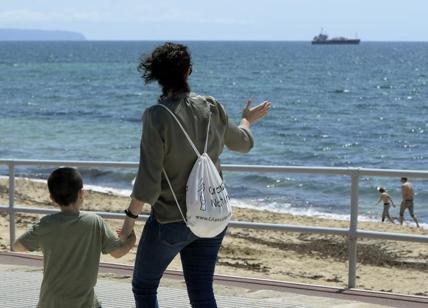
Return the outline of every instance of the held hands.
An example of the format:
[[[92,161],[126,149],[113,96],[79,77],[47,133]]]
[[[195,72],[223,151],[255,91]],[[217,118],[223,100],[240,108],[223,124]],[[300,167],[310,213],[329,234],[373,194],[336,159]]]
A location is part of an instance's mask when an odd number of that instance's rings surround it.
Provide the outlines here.
[[[123,230],[122,228],[118,228],[117,227],[116,232],[119,238],[123,241],[130,240],[134,242],[134,244],[136,240],[136,236],[134,230],[133,228],[128,236],[122,232]]]
[[[120,239],[124,241],[128,240],[132,234],[134,227],[136,219],[136,218],[128,216],[128,213],[123,222],[123,226],[117,232]],[[131,202],[127,210],[127,211],[131,213],[140,213],[144,204],[144,203],[134,199],[131,199]]]
[[[267,101],[264,101],[264,102],[252,108],[250,108],[250,107],[252,103],[252,99],[248,99],[242,112],[242,119],[248,121],[250,125],[254,124],[265,116],[266,116],[268,112],[272,106],[271,102]]]
[[[117,236],[120,237],[122,234],[122,228],[117,228],[116,231]]]

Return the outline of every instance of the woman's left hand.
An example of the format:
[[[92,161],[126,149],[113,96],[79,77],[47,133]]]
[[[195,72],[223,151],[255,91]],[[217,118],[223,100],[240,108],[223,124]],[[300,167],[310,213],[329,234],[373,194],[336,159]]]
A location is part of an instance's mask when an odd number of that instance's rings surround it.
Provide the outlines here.
[[[251,99],[248,99],[244,108],[242,112],[242,119],[244,119],[248,121],[250,125],[254,124],[255,123],[267,115],[268,111],[270,110],[272,106],[271,102],[267,101],[265,101],[262,103],[252,108],[250,108],[252,101]]]

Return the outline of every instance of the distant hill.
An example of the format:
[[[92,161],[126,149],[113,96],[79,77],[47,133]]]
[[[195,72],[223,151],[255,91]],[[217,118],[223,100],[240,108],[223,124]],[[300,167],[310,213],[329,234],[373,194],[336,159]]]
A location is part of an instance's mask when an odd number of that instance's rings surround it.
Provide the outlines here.
[[[38,30],[16,29],[0,29],[0,41],[77,41],[86,40],[83,34],[77,32],[65,31],[60,31]]]

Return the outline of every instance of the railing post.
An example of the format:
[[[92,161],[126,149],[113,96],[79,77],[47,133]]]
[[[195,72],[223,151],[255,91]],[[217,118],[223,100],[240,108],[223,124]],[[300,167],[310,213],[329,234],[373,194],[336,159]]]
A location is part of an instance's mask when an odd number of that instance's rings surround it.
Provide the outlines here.
[[[351,177],[351,208],[350,217],[349,240],[349,259],[348,284],[348,288],[355,288],[356,284],[356,276],[357,254],[357,234],[358,212],[358,201],[359,179],[359,170],[356,170]]]
[[[10,249],[13,250],[13,244],[15,240],[16,236],[16,221],[14,205],[15,205],[15,166],[13,161],[12,161],[8,163],[9,171],[9,215],[10,237]]]

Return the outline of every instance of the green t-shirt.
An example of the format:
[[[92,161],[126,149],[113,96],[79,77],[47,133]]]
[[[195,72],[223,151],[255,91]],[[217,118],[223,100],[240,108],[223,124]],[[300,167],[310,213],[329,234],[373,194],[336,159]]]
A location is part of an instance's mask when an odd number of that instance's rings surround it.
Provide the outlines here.
[[[41,249],[44,256],[44,272],[38,307],[43,308],[91,308],[100,306],[94,291],[94,287],[96,283],[101,252],[105,254],[110,252],[121,245],[120,241],[105,223],[101,217],[91,213],[67,214],[61,212],[45,216],[35,225],[18,239],[20,243],[30,251]]]

